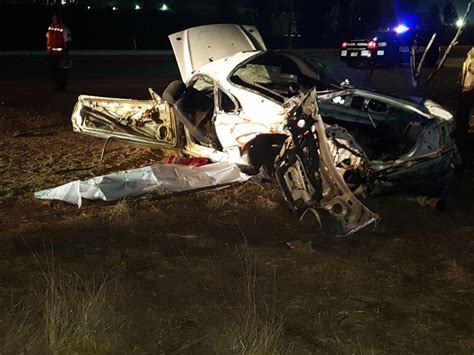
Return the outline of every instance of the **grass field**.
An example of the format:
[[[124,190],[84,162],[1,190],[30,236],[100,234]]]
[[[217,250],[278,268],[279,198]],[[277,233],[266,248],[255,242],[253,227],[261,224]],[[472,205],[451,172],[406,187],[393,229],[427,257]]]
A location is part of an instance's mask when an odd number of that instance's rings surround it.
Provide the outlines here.
[[[67,112],[74,95],[95,85],[85,80],[86,86],[71,81],[71,92],[60,97],[26,99],[29,93],[14,97],[3,85],[0,107],[0,168],[2,179],[0,189],[0,353],[154,353],[281,354],[330,353],[353,354],[404,353],[474,353],[474,173],[472,161],[468,153],[465,168],[457,174],[457,188],[449,198],[447,211],[443,213],[420,206],[402,194],[384,195],[364,202],[383,217],[376,230],[365,230],[347,239],[337,239],[321,232],[309,221],[300,222],[292,218],[276,185],[250,182],[224,190],[163,199],[152,194],[115,203],[87,202],[82,209],[64,203],[33,200],[33,192],[69,181],[163,161],[169,153],[112,141],[107,150],[104,163],[93,169],[63,173],[67,169],[89,166],[98,160],[103,141],[73,133]],[[426,91],[442,103],[455,108],[457,71],[450,69],[442,73]],[[402,71],[394,69],[374,78],[374,84],[389,91],[393,89],[388,79],[403,83]],[[116,92],[127,92],[127,78],[120,88],[101,86],[96,90],[113,96]],[[21,87],[13,87],[11,92],[21,91]]]

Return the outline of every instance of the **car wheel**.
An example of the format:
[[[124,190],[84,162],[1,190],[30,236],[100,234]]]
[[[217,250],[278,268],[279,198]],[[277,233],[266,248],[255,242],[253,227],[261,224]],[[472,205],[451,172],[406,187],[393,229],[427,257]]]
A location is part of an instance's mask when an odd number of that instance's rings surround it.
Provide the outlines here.
[[[181,97],[184,92],[186,88],[183,82],[179,80],[175,80],[175,81],[170,82],[166,88],[163,92],[162,96],[164,100],[168,102],[169,104],[174,105],[179,98]]]

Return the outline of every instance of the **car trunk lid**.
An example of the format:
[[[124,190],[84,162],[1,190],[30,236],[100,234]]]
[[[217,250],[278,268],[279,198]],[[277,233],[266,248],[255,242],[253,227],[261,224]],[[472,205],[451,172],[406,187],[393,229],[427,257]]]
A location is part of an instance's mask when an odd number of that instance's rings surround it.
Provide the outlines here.
[[[169,36],[183,82],[187,82],[195,70],[210,62],[230,56],[239,52],[247,51],[266,50],[263,40],[257,28],[253,26],[230,24],[216,24],[191,28],[171,35]]]

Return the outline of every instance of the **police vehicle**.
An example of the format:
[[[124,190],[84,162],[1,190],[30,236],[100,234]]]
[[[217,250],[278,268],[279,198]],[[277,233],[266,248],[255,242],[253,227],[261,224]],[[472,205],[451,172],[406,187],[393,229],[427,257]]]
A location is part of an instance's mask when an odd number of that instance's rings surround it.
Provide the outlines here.
[[[429,31],[417,29],[412,29],[404,25],[399,25],[392,29],[379,30],[362,37],[343,42],[341,46],[340,55],[340,59],[345,62],[351,67],[358,67],[362,65],[375,65],[394,66],[409,63],[412,49],[414,47],[416,51],[416,59],[418,63],[433,34]],[[435,40],[427,54],[425,61],[425,65],[435,65],[439,56],[439,42]]]

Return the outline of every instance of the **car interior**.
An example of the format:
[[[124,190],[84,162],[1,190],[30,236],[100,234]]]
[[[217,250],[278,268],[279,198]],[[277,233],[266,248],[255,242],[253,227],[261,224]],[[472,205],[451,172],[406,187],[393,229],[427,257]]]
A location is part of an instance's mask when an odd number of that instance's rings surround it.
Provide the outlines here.
[[[415,146],[423,129],[427,122],[418,115],[387,104],[383,102],[373,99],[369,99],[361,96],[348,96],[338,99],[338,104],[320,103],[322,120],[327,124],[334,125],[338,125],[347,129],[352,136],[357,138],[357,142],[363,148],[369,159],[386,161],[395,159],[406,153]]]
[[[215,105],[214,94],[214,84],[211,79],[204,77],[200,77],[186,89],[182,83],[182,87],[170,82],[171,90],[166,89],[162,96],[169,102],[173,104],[177,118],[187,129],[193,139],[200,144],[218,149],[221,148],[214,126]],[[173,89],[174,93],[170,93]]]

